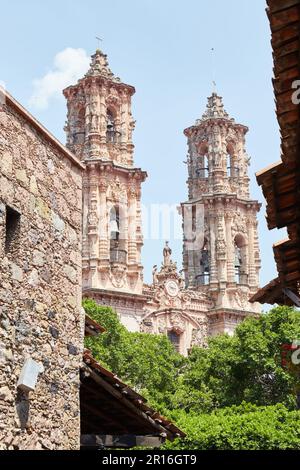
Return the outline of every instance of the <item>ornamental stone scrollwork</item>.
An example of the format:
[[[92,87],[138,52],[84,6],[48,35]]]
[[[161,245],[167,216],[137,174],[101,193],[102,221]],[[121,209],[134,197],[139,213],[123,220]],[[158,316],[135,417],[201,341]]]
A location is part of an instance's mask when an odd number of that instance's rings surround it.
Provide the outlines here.
[[[194,293],[190,292],[186,290],[186,291],[183,292],[181,298],[182,304],[182,308],[185,309],[186,309],[188,304],[190,304],[191,301],[194,296]]]
[[[165,334],[167,330],[167,325],[166,318],[163,316],[159,316],[158,321],[158,332],[161,334]]]
[[[199,324],[199,328],[194,328],[192,332],[192,336],[191,347],[195,346],[200,347],[207,347],[208,325],[206,321]]]
[[[107,179],[101,179],[99,183],[99,191],[102,193],[106,193],[109,185],[109,183]]]
[[[217,238],[216,243],[216,249],[217,257],[218,259],[222,259],[226,258],[226,243],[224,238]]]
[[[237,212],[235,216],[233,221],[232,232],[239,232],[245,234],[247,231],[247,217],[241,214],[241,212]]]
[[[242,309],[244,309],[247,307],[249,307],[249,293],[247,292],[237,291],[233,294],[233,298],[236,306]]]
[[[110,94],[107,98],[106,100],[106,104],[108,108],[111,108],[118,109],[120,105],[120,99],[117,93],[114,89],[111,89]]]
[[[116,288],[123,288],[125,284],[126,280],[126,268],[123,266],[112,266],[110,270],[110,275],[109,275],[112,285]]]
[[[154,327],[153,322],[149,319],[145,319],[147,320],[142,321],[141,326],[141,332],[150,334],[154,332]]]
[[[234,193],[238,193],[238,192],[242,191],[242,189],[237,181],[231,180],[229,183],[229,188],[230,192]]]
[[[207,181],[195,181],[197,182],[193,182],[194,188],[194,190],[198,191],[200,195],[201,194],[205,194],[209,192],[209,185]]]
[[[171,313],[170,316],[170,323],[173,329],[174,329],[181,332],[185,331],[185,319],[180,314],[176,312],[177,313]]]
[[[134,184],[130,185],[127,189],[127,193],[128,199],[135,199],[137,196],[137,189],[135,185]]]
[[[121,200],[126,201],[127,199],[127,189],[126,184],[122,183],[118,181],[110,181],[109,184],[107,192],[107,199],[116,202]]]

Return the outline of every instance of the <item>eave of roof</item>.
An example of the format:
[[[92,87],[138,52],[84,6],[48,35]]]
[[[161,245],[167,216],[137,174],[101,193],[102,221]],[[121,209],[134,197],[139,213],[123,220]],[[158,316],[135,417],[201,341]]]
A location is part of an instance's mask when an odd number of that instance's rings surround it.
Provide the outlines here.
[[[267,221],[269,229],[287,227],[289,239],[276,243],[273,247],[279,277],[271,281],[253,296],[249,301],[264,303],[293,305],[292,301],[283,292],[287,288],[297,295],[300,278],[300,196],[299,190],[300,184],[300,105],[294,102],[291,97],[295,91],[294,81],[299,80],[300,64],[300,0],[267,0],[268,7],[267,12],[271,29],[271,42],[273,50],[274,70],[273,84],[275,97],[277,118],[279,123],[281,138],[281,161],[273,164],[256,174],[258,184],[262,186],[263,193],[267,203]]]
[[[96,361],[89,350],[85,350],[83,357],[84,363],[87,368],[98,376],[107,383],[108,390],[110,386],[114,391],[114,396],[119,395],[119,401],[121,405],[125,406],[125,401],[127,400],[131,410],[139,415],[139,419],[144,419],[148,429],[152,427],[155,432],[165,433],[167,438],[172,440],[178,437],[185,437],[185,434],[170,421],[146,404],[146,399],[136,392],[130,387],[121,381],[116,375],[109,371]]]
[[[262,187],[267,203],[267,218],[269,229],[276,227],[280,228],[295,222],[295,217],[299,217],[297,210],[300,201],[298,195],[300,160],[299,156],[300,142],[300,104],[293,103],[292,96],[295,91],[293,81],[299,79],[300,61],[300,0],[268,0],[268,15],[270,23],[272,37],[271,41],[273,50],[274,68],[274,76],[273,83],[276,105],[276,110],[281,136],[282,159],[283,165],[275,164],[257,173],[257,181]],[[294,180],[290,187],[290,195],[293,191],[295,201],[283,215],[277,207],[277,202],[281,196],[279,191],[277,195],[269,189],[272,184],[275,188],[282,183],[282,178]],[[270,174],[273,180],[270,185]]]
[[[294,306],[293,301],[285,294],[284,289],[287,287],[280,282],[279,278],[275,278],[266,285],[258,290],[249,300],[251,302],[258,302],[262,304],[268,304],[272,305],[276,304],[281,305]],[[296,294],[298,294],[297,284],[293,285],[295,286],[290,286],[289,289]]]
[[[272,304],[294,305],[290,298],[285,295],[284,289],[288,288],[298,296],[298,288],[300,277],[300,259],[299,252],[300,254],[299,240],[284,239],[278,242],[273,245],[274,254],[278,273],[278,278],[272,280],[268,284],[257,291],[250,299],[251,302],[256,302]]]
[[[85,315],[85,335],[88,336],[96,336],[101,333],[103,333],[106,331],[104,327],[103,327],[86,314]]]

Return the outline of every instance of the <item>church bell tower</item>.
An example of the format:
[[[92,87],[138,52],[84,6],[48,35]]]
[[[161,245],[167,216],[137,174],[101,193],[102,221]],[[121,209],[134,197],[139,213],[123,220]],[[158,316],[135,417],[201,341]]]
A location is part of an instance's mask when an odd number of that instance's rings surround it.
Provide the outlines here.
[[[132,134],[135,124],[131,112],[131,99],[136,90],[123,82],[110,71],[106,55],[98,49],[92,57],[90,69],[78,83],[63,90],[67,100],[68,112],[66,127],[67,146],[86,166],[83,181],[83,287],[84,294],[95,297],[100,303],[114,306],[119,312],[129,314],[131,310],[136,311],[139,307],[135,301],[142,295],[143,281],[143,270],[141,262],[141,250],[143,243],[141,223],[141,185],[147,176],[146,172],[134,167]],[[126,312],[122,309],[126,304]]]
[[[184,234],[183,263],[186,287],[206,293],[213,303],[213,307],[208,311],[209,331],[212,335],[223,332],[232,333],[236,325],[248,315],[258,314],[259,310],[258,305],[249,303],[248,298],[258,290],[260,260],[257,229],[257,213],[260,209],[260,204],[250,198],[248,169],[250,161],[245,148],[245,136],[248,130],[246,126],[238,124],[225,111],[221,97],[214,93],[208,99],[207,108],[201,119],[196,120],[195,125],[185,129],[184,133],[188,140],[188,157],[187,161],[188,173],[188,201],[182,204]]]

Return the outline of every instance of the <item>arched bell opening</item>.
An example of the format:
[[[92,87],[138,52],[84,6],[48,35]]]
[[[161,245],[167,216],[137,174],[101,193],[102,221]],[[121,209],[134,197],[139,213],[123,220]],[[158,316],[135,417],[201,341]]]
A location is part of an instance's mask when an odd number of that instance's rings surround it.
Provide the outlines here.
[[[230,178],[235,178],[239,177],[239,169],[235,161],[234,150],[233,145],[229,144],[227,147],[226,166],[227,177]]]
[[[196,177],[201,178],[208,178],[209,176],[210,170],[208,154],[208,147],[207,143],[204,143],[200,146],[199,151],[199,155],[197,160]]]
[[[122,225],[124,222],[122,219],[120,212],[120,208],[117,204],[110,209],[109,216],[109,221],[110,243],[110,261],[116,263],[122,263],[126,264],[127,256],[124,237],[122,235],[123,229]]]
[[[201,250],[200,257],[200,266],[199,273],[196,277],[196,284],[199,285],[208,285],[210,282],[210,261],[209,246],[208,241],[205,237],[204,242]]]
[[[117,130],[116,125],[116,119],[115,114],[112,109],[108,108],[107,113],[107,120],[106,139],[107,143],[113,144],[118,143],[119,143],[120,139],[120,134]]]

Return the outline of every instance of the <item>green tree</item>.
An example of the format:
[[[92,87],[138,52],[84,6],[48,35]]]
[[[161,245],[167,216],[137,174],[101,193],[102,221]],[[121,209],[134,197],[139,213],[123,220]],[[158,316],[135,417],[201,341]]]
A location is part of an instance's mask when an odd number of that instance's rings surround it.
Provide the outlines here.
[[[240,404],[244,401],[261,406],[281,403],[291,409],[296,407],[296,389],[299,384],[299,376],[281,367],[281,345],[300,339],[300,314],[293,309],[286,307],[277,307],[257,318],[249,318],[237,327],[234,336],[222,335],[209,339],[208,348],[193,347],[187,359],[180,356],[166,337],[154,335],[128,332],[120,322],[116,313],[109,307],[101,307],[91,300],[84,300],[84,307],[88,314],[108,330],[104,334],[86,339],[86,345],[92,352],[95,358],[146,397],[151,404],[167,415],[179,409],[187,413],[208,413],[217,409]]]
[[[192,402],[191,397],[197,393],[206,391],[206,398],[208,393],[211,409],[237,404],[246,401],[260,405],[271,405],[277,403],[282,403],[291,408],[296,407],[296,390],[299,383],[299,375],[293,374],[289,371],[282,368],[281,361],[281,344],[290,343],[300,338],[300,314],[290,307],[277,307],[257,318],[248,318],[236,328],[235,334],[231,337],[223,334],[210,339],[208,349],[193,348],[180,381],[180,387],[173,398],[172,407],[175,408],[180,406],[188,411],[201,411],[204,407],[197,400]],[[207,411],[209,411],[209,401],[207,401]]]
[[[209,414],[186,413],[179,411],[173,415],[181,429],[185,431],[188,436],[184,439],[179,439],[172,442],[166,442],[163,448],[181,450],[185,449],[202,450],[267,450],[288,449],[293,450],[300,449],[300,411],[290,411],[280,404],[264,407],[260,407],[246,402],[241,405],[217,410]]]
[[[94,357],[105,366],[115,373],[122,379],[134,387],[137,391],[142,393],[160,408],[164,408],[170,397],[175,392],[177,379],[185,362],[184,358],[178,354],[166,336],[129,332],[120,322],[116,313],[112,308],[98,306],[93,300],[87,299],[82,303],[88,315],[104,327],[107,331],[96,337],[88,337],[85,341],[85,346],[90,349]]]

